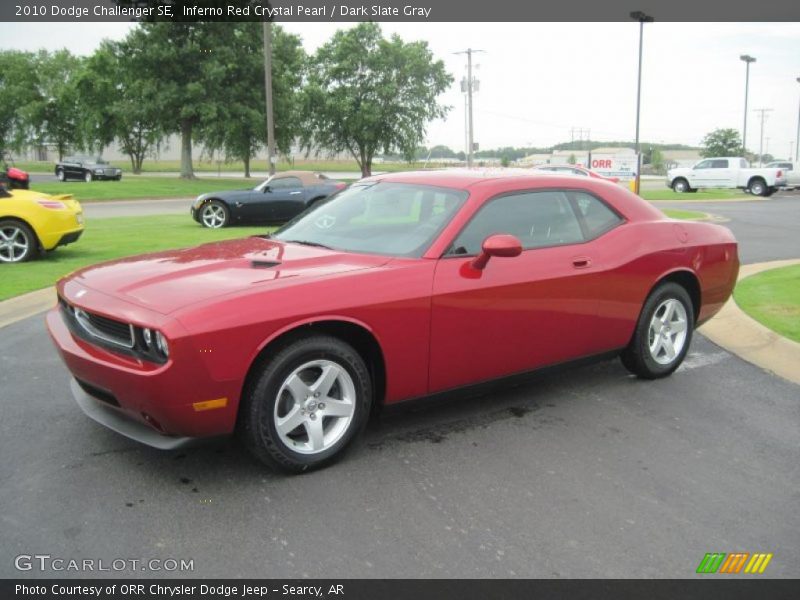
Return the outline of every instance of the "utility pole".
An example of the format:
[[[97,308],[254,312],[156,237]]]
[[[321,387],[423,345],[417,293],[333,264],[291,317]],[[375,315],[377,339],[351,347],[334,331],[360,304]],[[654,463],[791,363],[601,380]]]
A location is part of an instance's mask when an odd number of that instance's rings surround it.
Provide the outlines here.
[[[271,21],[263,21],[263,28],[264,62],[265,85],[267,128],[267,148],[269,175],[275,175],[275,164],[276,160],[275,151],[274,119],[273,110],[272,77],[272,40]]]
[[[759,109],[754,109],[754,112],[760,112],[761,116],[760,120],[761,122],[760,135],[759,158],[759,167],[763,166],[763,154],[764,132],[764,124],[766,117],[766,113],[770,112],[774,109],[768,108],[761,108]]]
[[[635,150],[637,161],[637,166],[634,187],[634,193],[639,194],[640,188],[640,180],[641,162],[639,138],[640,120],[641,92],[642,69],[643,39],[644,23],[654,21],[653,17],[648,15],[641,11],[635,11],[630,13],[630,17],[634,20],[638,21],[640,25],[638,71],[637,92],[636,126],[635,135]]]
[[[739,59],[746,63],[746,80],[745,93],[744,116],[742,143],[743,153],[746,154],[746,143],[747,125],[748,103],[749,81],[749,69],[751,63],[756,62],[756,58],[748,55],[741,55]]]
[[[798,121],[796,138],[795,145],[795,162],[800,162],[800,102],[798,108]],[[800,77],[797,77],[796,80],[800,84]],[[791,161],[791,155],[790,158]]]
[[[474,147],[473,132],[473,93],[475,86],[475,81],[472,74],[472,57],[473,53],[478,53],[483,51],[469,48],[465,51],[456,52],[455,54],[466,54],[468,61],[468,73],[466,83],[462,82],[462,87],[462,91],[466,91],[467,95],[468,131],[468,142],[467,167],[473,167],[473,151]],[[464,86],[467,90],[463,90]]]

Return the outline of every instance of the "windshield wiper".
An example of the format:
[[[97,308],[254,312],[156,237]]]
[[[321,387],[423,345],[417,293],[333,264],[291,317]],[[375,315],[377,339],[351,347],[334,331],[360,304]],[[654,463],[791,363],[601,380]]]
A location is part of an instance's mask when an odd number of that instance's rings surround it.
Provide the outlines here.
[[[286,243],[293,243],[326,249],[333,250],[331,247],[320,243],[311,241],[303,240],[280,240]]]

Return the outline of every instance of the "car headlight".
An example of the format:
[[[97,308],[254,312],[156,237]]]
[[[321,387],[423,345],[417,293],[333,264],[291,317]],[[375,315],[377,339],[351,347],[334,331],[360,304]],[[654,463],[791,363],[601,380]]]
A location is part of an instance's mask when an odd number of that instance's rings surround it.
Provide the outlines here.
[[[97,174],[101,174],[103,173],[103,169],[99,168],[98,169],[94,169],[94,173]]]
[[[159,363],[164,363],[169,357],[169,346],[166,338],[159,330],[148,328],[140,328],[136,328],[137,335],[136,346],[142,357]]]

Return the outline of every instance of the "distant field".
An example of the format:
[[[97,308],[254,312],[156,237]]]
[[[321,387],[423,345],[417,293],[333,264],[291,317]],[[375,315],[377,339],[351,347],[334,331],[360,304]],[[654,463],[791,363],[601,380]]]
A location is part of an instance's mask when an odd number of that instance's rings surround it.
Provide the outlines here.
[[[43,183],[32,183],[32,189],[50,194],[72,194],[80,201],[102,201],[128,199],[193,197],[203,193],[218,190],[241,189],[253,187],[260,181],[255,179],[249,180],[238,178],[201,178],[189,180],[167,177],[128,176],[119,181],[94,181],[90,183],[78,181]]]
[[[355,176],[360,176],[360,170],[354,160],[298,160],[293,163],[281,161],[277,164],[277,171],[283,171],[293,169],[315,171],[330,171],[353,172]],[[194,160],[193,165],[195,173],[244,173],[244,165],[241,161],[221,162],[202,160]],[[373,171],[397,171],[444,166],[440,163],[430,162],[426,163],[422,162],[407,163],[403,162],[373,163]],[[142,167],[143,174],[151,173],[180,172],[180,160],[145,160]],[[31,173],[54,173],[54,162],[47,162],[17,161],[16,166]],[[252,172],[268,172],[268,165],[265,159],[251,162],[250,168]],[[124,176],[132,173],[131,164],[127,161],[110,161],[112,165],[123,169]]]

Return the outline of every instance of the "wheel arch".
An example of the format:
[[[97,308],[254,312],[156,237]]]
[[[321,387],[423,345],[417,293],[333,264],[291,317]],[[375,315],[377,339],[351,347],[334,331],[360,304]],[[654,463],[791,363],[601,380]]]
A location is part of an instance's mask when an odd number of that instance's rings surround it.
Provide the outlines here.
[[[277,351],[299,339],[317,334],[329,335],[353,346],[367,365],[373,384],[373,408],[377,408],[384,403],[386,388],[386,366],[382,349],[376,335],[364,324],[350,319],[338,317],[326,318],[293,324],[278,331],[264,342],[250,363],[243,384],[240,399],[245,398],[257,379],[259,370]]]
[[[754,175],[748,180],[747,185],[748,190],[752,185],[755,182],[760,182],[766,187],[764,188],[768,188],[766,181],[764,177],[760,175]]]
[[[650,296],[655,289],[662,284],[668,282],[676,283],[685,289],[689,295],[692,302],[695,323],[696,325],[700,312],[702,299],[700,283],[695,273],[687,269],[679,269],[666,274],[654,283],[648,292],[646,298]]]

